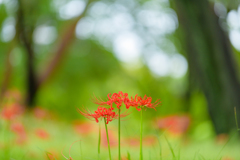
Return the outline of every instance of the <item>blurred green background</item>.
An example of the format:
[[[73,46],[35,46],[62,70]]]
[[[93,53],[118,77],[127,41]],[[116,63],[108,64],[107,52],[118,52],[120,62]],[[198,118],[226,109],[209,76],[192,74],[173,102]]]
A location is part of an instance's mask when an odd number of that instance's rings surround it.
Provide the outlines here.
[[[82,118],[75,109],[84,106],[94,110],[97,106],[91,102],[91,95],[107,99],[107,94],[122,91],[132,96],[136,94],[151,96],[154,100],[161,98],[162,106],[158,107],[156,112],[146,112],[146,117],[155,117],[178,114],[190,115],[191,121],[191,126],[193,130],[200,126],[205,130],[209,130],[212,135],[213,129],[218,134],[230,132],[237,129],[234,117],[234,107],[236,107],[238,116],[240,113],[240,86],[239,81],[240,71],[240,11],[239,0],[200,0],[104,0],[99,1],[89,0],[37,0],[33,1],[25,0],[0,0],[0,95],[1,103],[3,107],[5,94],[11,91],[18,91],[21,95],[21,103],[30,109],[39,106],[50,110],[56,113],[64,120],[72,120]],[[134,113],[136,118],[138,120],[138,113]]]

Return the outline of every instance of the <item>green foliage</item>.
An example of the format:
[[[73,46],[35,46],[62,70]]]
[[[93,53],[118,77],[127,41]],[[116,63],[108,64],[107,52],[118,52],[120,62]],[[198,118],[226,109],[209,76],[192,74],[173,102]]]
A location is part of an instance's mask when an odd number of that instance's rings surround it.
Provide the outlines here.
[[[173,159],[173,160],[177,160],[176,156],[172,147],[170,143],[166,137],[165,138],[166,140],[171,152]]]
[[[131,160],[131,157],[129,152],[127,152],[127,156],[128,160]]]

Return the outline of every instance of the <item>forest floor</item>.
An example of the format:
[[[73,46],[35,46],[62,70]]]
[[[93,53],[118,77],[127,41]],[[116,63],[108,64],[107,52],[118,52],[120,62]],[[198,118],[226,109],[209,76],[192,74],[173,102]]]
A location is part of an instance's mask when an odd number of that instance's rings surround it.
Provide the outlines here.
[[[75,160],[95,160],[99,159],[104,160],[109,159],[106,133],[103,122],[98,123],[89,120],[63,121],[57,116],[41,108],[37,108],[32,112],[22,114],[15,117],[5,117],[3,111],[0,126],[0,160],[54,160],[70,159],[70,157]],[[187,130],[180,131],[175,129],[166,128],[158,129],[156,123],[151,123],[148,121],[144,124],[143,137],[143,159],[148,160],[223,160],[240,160],[239,152],[240,146],[239,140],[236,132],[229,135],[207,136],[198,139],[208,131],[204,129],[199,131],[200,135],[193,135]],[[121,157],[125,160],[130,159],[134,160],[139,158],[139,123],[135,120],[121,122]],[[108,123],[112,160],[118,160],[118,148],[117,121]],[[101,142],[100,155],[98,155],[99,126],[101,131]],[[178,128],[181,125],[177,124]]]

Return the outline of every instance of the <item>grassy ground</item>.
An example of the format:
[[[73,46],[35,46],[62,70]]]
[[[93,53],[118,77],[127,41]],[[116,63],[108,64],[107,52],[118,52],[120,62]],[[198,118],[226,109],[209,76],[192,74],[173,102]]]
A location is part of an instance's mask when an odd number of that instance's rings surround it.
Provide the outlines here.
[[[59,120],[56,116],[45,116],[40,116],[34,113],[28,113],[11,120],[7,120],[1,119],[0,142],[0,160],[31,160],[58,159],[56,160],[66,159],[62,154],[69,158],[69,150],[71,145],[71,151],[70,156],[75,160],[98,159],[98,132],[99,124],[94,121],[80,121],[68,122]],[[229,136],[224,135],[216,137],[201,139],[203,140],[197,140],[189,134],[182,133],[180,134],[173,134],[165,130],[160,131],[153,127],[151,127],[152,123],[146,122],[144,125],[143,152],[144,159],[149,160],[180,160],[233,160],[239,160],[240,156],[239,151],[240,147],[238,138],[234,133]],[[122,159],[139,159],[139,122],[132,120],[134,121],[122,121],[122,132],[121,149]],[[117,159],[118,152],[117,145],[117,121],[109,122],[109,133],[112,156],[112,159]],[[104,160],[108,159],[108,152],[106,136],[103,123],[102,121],[101,128],[101,136],[102,138],[100,159]]]

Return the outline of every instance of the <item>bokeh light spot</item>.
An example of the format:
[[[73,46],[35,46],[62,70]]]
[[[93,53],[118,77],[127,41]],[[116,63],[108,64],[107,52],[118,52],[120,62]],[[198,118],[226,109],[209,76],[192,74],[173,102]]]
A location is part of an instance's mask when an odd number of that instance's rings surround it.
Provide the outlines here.
[[[47,45],[51,43],[55,40],[57,36],[57,32],[55,27],[52,26],[42,25],[40,26],[39,26],[35,29],[33,37],[34,38],[34,42],[41,45]]]
[[[138,57],[139,59],[141,51],[142,45],[142,41],[140,37],[132,32],[126,32],[117,36],[113,43],[114,49],[114,51],[118,59],[124,62],[128,62],[135,61]]]

